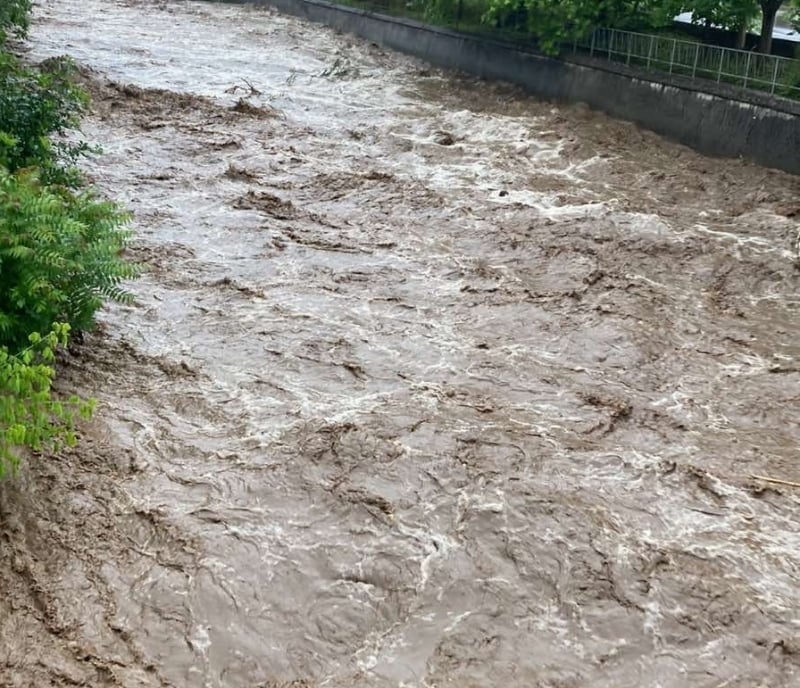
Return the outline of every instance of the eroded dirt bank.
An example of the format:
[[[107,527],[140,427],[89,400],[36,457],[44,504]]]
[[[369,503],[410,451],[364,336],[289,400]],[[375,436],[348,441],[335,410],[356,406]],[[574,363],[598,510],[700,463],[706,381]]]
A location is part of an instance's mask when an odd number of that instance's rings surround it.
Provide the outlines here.
[[[150,686],[252,688],[257,686],[792,687],[800,683],[800,491],[751,479],[752,473],[799,481],[798,179],[735,161],[709,159],[583,109],[539,103],[505,87],[457,79],[368,44],[273,13],[241,6],[111,0],[43,0],[32,38],[34,60],[68,52],[80,63],[96,102],[84,134],[106,150],[90,169],[99,186],[134,210],[138,238],[132,254],[151,263],[151,273],[136,285],[136,307],[115,307],[69,361],[60,384],[101,402],[79,450],[52,461],[32,460],[19,481],[0,486],[0,686]]]

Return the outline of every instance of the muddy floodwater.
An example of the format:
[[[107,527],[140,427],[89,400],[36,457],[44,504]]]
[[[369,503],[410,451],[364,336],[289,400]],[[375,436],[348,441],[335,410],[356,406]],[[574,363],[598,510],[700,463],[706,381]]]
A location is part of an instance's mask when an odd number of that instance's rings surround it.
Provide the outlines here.
[[[129,255],[150,267],[134,288],[136,304],[104,310],[98,330],[72,349],[61,370],[60,389],[98,398],[99,406],[77,449],[52,458],[31,457],[19,477],[0,486],[0,687],[30,688],[53,686],[215,688],[303,687],[740,688],[800,686],[800,489],[753,476],[800,482],[800,179],[739,161],[708,158],[582,107],[540,102],[510,88],[444,73],[366,42],[260,8],[238,5],[124,0],[41,0],[27,56],[36,61],[64,53],[73,56],[95,101],[82,135],[105,150],[85,166],[96,186],[132,209],[135,240]]]

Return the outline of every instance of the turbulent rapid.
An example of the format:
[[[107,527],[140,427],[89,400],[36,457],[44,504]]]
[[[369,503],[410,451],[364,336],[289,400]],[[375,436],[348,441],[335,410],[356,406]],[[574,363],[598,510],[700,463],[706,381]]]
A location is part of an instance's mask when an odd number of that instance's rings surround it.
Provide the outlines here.
[[[137,303],[104,311],[99,328],[64,358],[60,390],[98,398],[98,410],[76,450],[28,460],[20,478],[0,485],[0,686],[166,686],[180,688],[459,686],[638,688],[797,686],[800,681],[800,490],[786,483],[800,481],[800,346],[798,229],[800,180],[740,161],[708,158],[582,107],[540,102],[514,89],[446,73],[355,38],[254,6],[126,0],[41,0],[27,59],[72,55],[94,103],[81,135],[104,150],[85,165],[94,185],[132,210],[136,238],[129,256],[148,265],[147,275],[132,286]]]

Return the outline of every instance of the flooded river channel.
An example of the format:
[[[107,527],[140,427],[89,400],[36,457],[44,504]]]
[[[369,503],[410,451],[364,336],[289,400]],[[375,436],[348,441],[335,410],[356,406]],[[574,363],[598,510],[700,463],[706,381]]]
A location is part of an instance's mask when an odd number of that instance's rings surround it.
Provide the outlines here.
[[[78,448],[54,459],[32,458],[18,479],[0,487],[0,687],[56,686],[214,688],[332,687],[751,688],[800,686],[800,489],[753,476],[800,482],[800,268],[799,257],[800,179],[739,161],[708,158],[582,107],[540,102],[513,89],[442,72],[355,38],[261,8],[240,5],[130,0],[44,0],[38,3],[28,58],[36,61],[64,53],[73,56],[95,100],[82,134],[105,151],[86,165],[97,187],[131,208],[136,239],[129,255],[150,265],[132,305],[107,308],[98,329],[68,355],[58,385],[100,402]]]

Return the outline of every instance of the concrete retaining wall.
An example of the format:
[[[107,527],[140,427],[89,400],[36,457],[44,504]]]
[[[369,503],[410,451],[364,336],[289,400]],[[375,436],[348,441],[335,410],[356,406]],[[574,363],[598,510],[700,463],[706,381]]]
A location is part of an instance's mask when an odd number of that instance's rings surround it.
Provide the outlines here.
[[[483,78],[517,83],[538,97],[568,102],[581,102],[615,117],[635,122],[648,129],[708,154],[747,158],[764,165],[800,174],[800,103],[763,94],[740,92],[725,86],[704,83],[702,92],[697,83],[680,77],[659,76],[660,81],[651,73],[605,62],[586,59],[565,61],[522,50],[517,46],[508,45],[406,20],[315,0],[254,0],[262,4],[363,37],[376,43],[420,58],[437,66],[459,70]]]

